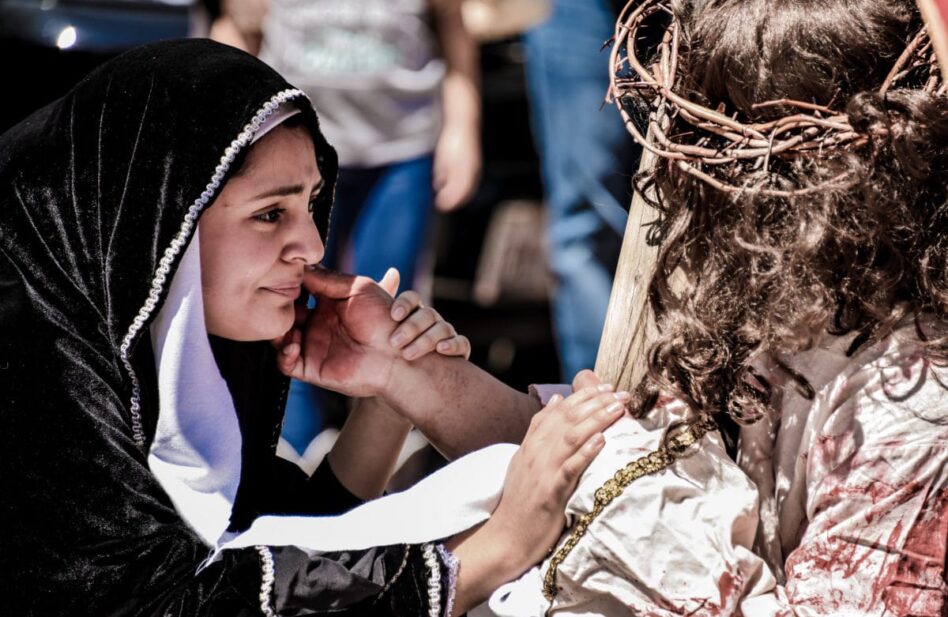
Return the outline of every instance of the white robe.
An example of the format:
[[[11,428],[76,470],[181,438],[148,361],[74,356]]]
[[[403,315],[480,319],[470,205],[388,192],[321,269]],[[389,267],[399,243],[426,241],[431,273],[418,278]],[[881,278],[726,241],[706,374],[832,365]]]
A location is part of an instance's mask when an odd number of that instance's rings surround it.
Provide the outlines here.
[[[636,480],[598,517],[558,571],[559,590],[552,615],[740,615],[758,617],[773,615],[826,616],[914,615],[938,617],[946,614],[945,558],[948,529],[948,369],[930,364],[909,323],[889,338],[849,358],[844,354],[852,337],[827,337],[823,344],[793,358],[791,365],[807,377],[817,392],[813,400],[804,399],[791,383],[784,383],[779,422],[765,422],[743,429],[738,465],[728,459],[717,435],[705,437],[700,451],[660,474]],[[606,432],[607,445],[584,476],[567,509],[574,516],[590,510],[594,491],[619,468],[657,446],[664,426],[682,411],[672,403],[644,421],[624,419]],[[542,616],[550,605],[542,596],[542,578],[549,565],[546,561],[492,595],[489,608],[502,617]]]

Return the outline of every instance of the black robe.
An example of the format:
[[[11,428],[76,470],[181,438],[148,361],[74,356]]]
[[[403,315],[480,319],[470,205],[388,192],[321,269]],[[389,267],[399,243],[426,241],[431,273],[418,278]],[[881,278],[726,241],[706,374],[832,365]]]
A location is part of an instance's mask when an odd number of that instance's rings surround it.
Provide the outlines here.
[[[245,53],[201,39],[160,43],[133,50],[98,68],[62,99],[42,109],[0,137],[0,581],[0,616],[92,615],[258,615],[272,610],[283,616],[333,614],[428,614],[432,601],[446,607],[450,568],[430,546],[399,546],[332,554],[277,547],[225,551],[222,559],[201,570],[210,549],[180,517],[148,467],[145,456],[157,422],[158,407],[155,368],[147,328],[161,306],[183,249],[171,248],[176,236],[187,245],[203,205],[209,204],[243,150],[228,148],[269,100],[292,87],[267,66]],[[215,340],[212,348],[234,397],[242,436],[242,473],[230,529],[244,530],[256,516],[267,513],[317,513],[345,507],[349,498],[325,466],[311,479],[275,456],[287,383],[276,371],[270,346]],[[313,217],[325,234],[337,166],[334,152],[319,132],[316,115],[305,96],[291,94],[314,138],[319,168],[327,183]],[[441,597],[428,598],[433,579]]]

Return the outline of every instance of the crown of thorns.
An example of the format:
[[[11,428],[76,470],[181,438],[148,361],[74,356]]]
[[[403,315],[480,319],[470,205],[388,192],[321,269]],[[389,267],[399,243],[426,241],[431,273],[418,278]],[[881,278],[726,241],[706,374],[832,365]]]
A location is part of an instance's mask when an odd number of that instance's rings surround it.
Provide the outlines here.
[[[726,115],[723,105],[715,110],[689,100],[674,89],[678,69],[681,25],[671,8],[669,0],[631,0],[620,15],[610,59],[611,73],[610,94],[634,139],[652,154],[674,162],[678,168],[719,190],[734,193],[749,191],[772,196],[798,196],[842,185],[848,174],[841,174],[819,185],[790,190],[742,187],[731,184],[714,171],[730,164],[744,164],[751,168],[768,170],[772,158],[821,157],[838,148],[854,149],[869,143],[870,135],[855,130],[844,112],[810,102],[782,99],[756,103],[754,109],[781,106],[791,108],[791,113],[777,119],[755,123],[740,122],[737,114]],[[928,67],[922,90],[943,96],[948,86],[942,79],[927,32],[923,27],[910,41],[889,72],[878,92],[882,95],[922,67]],[[644,59],[637,47],[640,29],[652,18],[664,14],[670,21],[651,61]],[[670,135],[667,130],[673,118],[679,118],[695,129],[684,135]],[[646,128],[641,131],[630,111],[637,102],[646,109]]]

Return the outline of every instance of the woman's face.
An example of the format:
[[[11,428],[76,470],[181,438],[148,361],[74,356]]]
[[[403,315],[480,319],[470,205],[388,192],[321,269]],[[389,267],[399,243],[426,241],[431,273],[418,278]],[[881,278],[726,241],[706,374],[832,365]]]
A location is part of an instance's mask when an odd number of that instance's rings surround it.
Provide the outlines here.
[[[307,129],[277,126],[252,146],[240,171],[228,181],[200,221],[200,249],[205,320],[208,332],[228,339],[246,341],[275,339],[287,332],[294,323],[294,300],[299,296],[305,265],[318,263],[323,258],[324,248],[311,214],[311,206],[323,183],[316,161],[313,141]]]

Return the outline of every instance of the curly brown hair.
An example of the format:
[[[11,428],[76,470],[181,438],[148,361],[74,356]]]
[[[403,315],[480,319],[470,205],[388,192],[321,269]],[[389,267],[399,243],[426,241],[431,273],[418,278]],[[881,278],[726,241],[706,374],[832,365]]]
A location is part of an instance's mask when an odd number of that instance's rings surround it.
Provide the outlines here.
[[[682,28],[675,90],[693,101],[751,121],[765,121],[792,111],[779,105],[755,106],[759,102],[786,99],[816,103],[847,113],[851,127],[869,137],[856,146],[832,149],[815,156],[774,159],[765,166],[739,161],[715,172],[746,191],[725,193],[682,171],[672,160],[661,159],[654,169],[636,178],[637,190],[651,197],[660,213],[661,244],[657,269],[650,286],[650,301],[660,331],[648,357],[648,372],[640,392],[651,401],[659,390],[674,393],[700,414],[724,411],[741,423],[754,422],[770,405],[771,389],[765,376],[756,374],[750,364],[762,352],[779,358],[810,348],[822,334],[856,333],[850,352],[885,336],[900,319],[914,313],[919,333],[935,359],[948,360],[948,340],[924,333],[919,317],[924,313],[948,320],[948,96],[921,91],[920,84],[928,75],[908,75],[883,95],[877,94],[891,67],[923,24],[912,0],[675,0],[670,5]],[[793,190],[826,184],[825,190],[794,196],[765,195],[753,189],[770,188]],[[694,128],[673,117],[666,133],[698,141]],[[813,395],[806,380],[783,365],[806,394]],[[682,285],[669,282],[678,267],[688,274]]]

